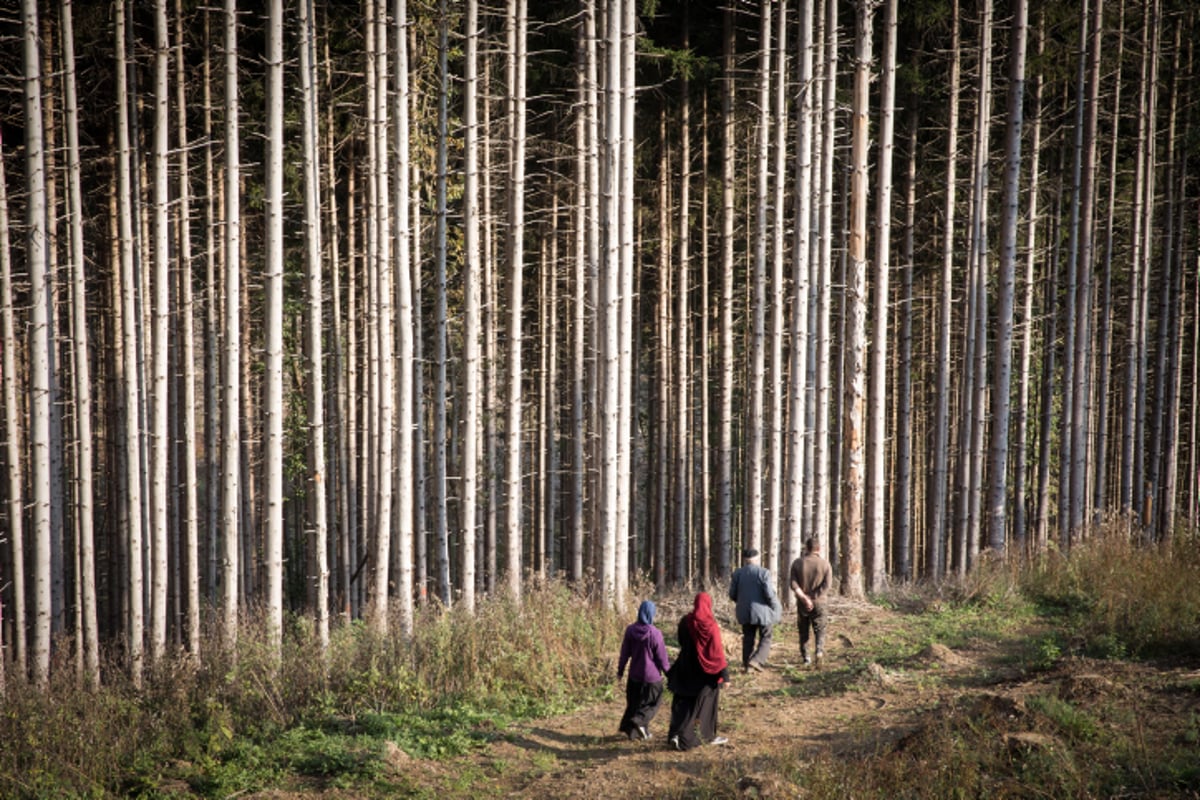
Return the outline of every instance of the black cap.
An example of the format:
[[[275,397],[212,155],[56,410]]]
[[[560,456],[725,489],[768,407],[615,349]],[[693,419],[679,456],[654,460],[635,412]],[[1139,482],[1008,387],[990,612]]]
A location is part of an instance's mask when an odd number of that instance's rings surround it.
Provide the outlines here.
[[[742,555],[744,559],[749,559],[754,558],[758,556],[758,550],[752,547],[747,547],[742,550]]]

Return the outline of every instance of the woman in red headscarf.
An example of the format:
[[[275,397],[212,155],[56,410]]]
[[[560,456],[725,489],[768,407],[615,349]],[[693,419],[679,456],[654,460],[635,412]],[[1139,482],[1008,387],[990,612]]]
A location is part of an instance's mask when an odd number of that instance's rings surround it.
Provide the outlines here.
[[[669,687],[673,695],[668,741],[674,749],[685,750],[704,744],[723,744],[728,740],[717,735],[719,689],[728,681],[728,664],[725,654],[719,625],[713,615],[711,596],[703,591],[696,595],[693,611],[682,618],[678,628],[680,652],[667,674]]]

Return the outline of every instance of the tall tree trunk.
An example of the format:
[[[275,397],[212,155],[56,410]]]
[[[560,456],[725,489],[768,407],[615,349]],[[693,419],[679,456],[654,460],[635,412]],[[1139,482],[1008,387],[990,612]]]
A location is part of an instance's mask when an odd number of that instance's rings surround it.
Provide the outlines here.
[[[183,633],[187,651],[197,661],[200,655],[200,616],[199,525],[196,403],[195,390],[195,321],[193,283],[193,260],[191,222],[191,176],[187,127],[187,77],[184,65],[184,30],[182,0],[175,0],[176,114],[177,142],[179,149],[179,199],[178,236],[181,273],[179,280],[182,317],[180,338],[182,347],[183,423],[183,484],[184,574],[182,591],[186,592]]]
[[[3,346],[0,356],[2,360],[2,386],[5,413],[4,427],[7,498],[8,542],[10,549],[11,584],[13,600],[10,615],[14,632],[11,645],[13,652],[12,659],[19,675],[24,679],[28,666],[26,639],[26,605],[24,543],[25,518],[24,505],[25,474],[23,468],[23,451],[18,420],[22,418],[16,390],[17,365],[15,355],[18,346],[15,329],[7,190],[2,147],[0,139],[0,336]]]
[[[115,26],[116,34],[118,102],[117,107],[117,148],[118,220],[121,283],[122,355],[122,389],[125,472],[124,476],[126,502],[122,510],[125,516],[128,580],[126,587],[128,616],[126,629],[130,672],[135,685],[140,686],[143,668],[143,611],[141,453],[138,431],[137,330],[132,219],[132,202],[131,149],[128,116],[125,9],[123,1],[116,4]]]
[[[846,595],[857,597],[863,595],[863,532],[865,457],[864,418],[866,370],[867,252],[868,205],[869,97],[870,65],[872,57],[872,22],[874,6],[871,0],[856,0],[855,66],[851,112],[852,141],[848,261],[845,290],[846,302],[846,350],[843,381],[842,481],[843,485],[842,504],[841,591]]]
[[[791,348],[791,369],[789,385],[788,447],[786,551],[780,565],[781,576],[800,555],[806,506],[813,485],[804,480],[809,473],[806,461],[806,400],[810,387],[808,383],[810,327],[811,269],[813,198],[813,123],[815,86],[813,79],[813,9],[811,3],[801,3],[799,9],[799,33],[796,81],[799,93],[796,109],[796,130],[794,158],[795,210],[793,245],[792,313],[790,334]],[[789,606],[793,594],[783,590],[781,597]]]
[[[896,579],[907,582],[912,578],[913,525],[912,514],[912,448],[913,430],[912,407],[912,328],[914,313],[913,280],[916,201],[916,181],[918,150],[918,127],[916,110],[909,110],[909,137],[907,159],[902,278],[901,308],[897,384],[895,489],[893,495],[892,574]]]
[[[887,397],[888,319],[893,168],[897,31],[897,0],[888,0],[885,4],[884,41],[880,103],[880,119],[876,206],[876,230],[873,297],[871,308],[871,330],[868,371],[867,410],[865,525],[864,568],[867,587],[873,594],[881,589],[887,573],[885,510],[886,506],[885,475]]]
[[[478,17],[478,3],[474,0],[467,0],[465,15],[464,152],[464,244],[463,285],[464,289],[463,374],[464,385],[462,490],[461,581],[462,603],[468,612],[474,612],[475,596],[476,523],[478,472],[478,441],[480,397],[480,280],[483,274],[479,261],[480,245],[478,158]]]
[[[309,542],[312,570],[308,577],[314,600],[313,608],[322,659],[329,647],[329,582],[324,360],[323,338],[324,334],[322,291],[322,240],[320,174],[318,133],[314,8],[312,0],[299,0],[300,43],[300,80],[303,122],[302,131],[304,184],[304,216],[307,325],[304,344],[308,371],[308,404],[309,440],[307,450],[309,477],[305,489],[310,501]]]
[[[733,332],[735,223],[736,121],[734,116],[735,64],[734,10],[729,7],[724,13],[721,96],[722,141],[721,168],[721,247],[721,283],[719,328],[720,344],[719,368],[720,382],[717,487],[717,555],[716,564],[718,577],[724,578],[729,575],[733,525],[733,395],[734,365]]]
[[[1043,83],[1040,65],[1045,49],[1044,12],[1039,12],[1037,39],[1038,72],[1034,77],[1032,92],[1033,100],[1030,141],[1030,167],[1024,281],[1024,294],[1022,304],[1019,364],[1019,390],[1014,429],[1013,509],[1012,540],[1020,555],[1027,554],[1027,469],[1029,402],[1034,322],[1033,313],[1036,284],[1035,274],[1037,231],[1039,221],[1038,196],[1040,182],[1041,116]],[[1053,346],[1053,342],[1047,342],[1047,350]]]
[[[750,276],[750,327],[748,332],[750,356],[746,434],[747,439],[743,545],[748,548],[760,549],[764,547],[763,534],[764,501],[762,497],[764,434],[765,356],[766,270],[769,196],[770,108],[771,25],[772,3],[768,0],[760,0],[760,13],[758,83],[758,111],[756,143],[755,226],[753,237],[753,258]]]
[[[506,441],[505,535],[507,551],[508,588],[513,599],[519,601],[521,594],[521,520],[522,490],[520,452],[521,448],[522,372],[522,320],[523,302],[525,169],[527,0],[509,0],[507,18],[510,145],[509,162],[509,218],[507,250],[510,272],[509,323],[508,327],[509,347]]]
[[[283,595],[283,311],[284,294],[283,287],[284,256],[283,245],[283,6],[282,0],[270,0],[268,6],[266,67],[267,71],[265,195],[265,261],[264,266],[265,314],[265,467],[266,471],[264,545],[267,636],[273,659],[278,661],[282,654]]]
[[[989,480],[987,504],[988,545],[996,554],[1003,554],[1006,542],[1006,508],[1008,471],[1010,400],[1019,200],[1020,196],[1021,150],[1028,13],[1028,0],[1016,0],[1011,30],[1007,116],[1000,239],[1000,254],[996,304],[997,312],[995,349],[993,355],[993,408],[988,470]]]
[[[222,637],[225,647],[232,649],[238,640],[238,604],[240,488],[240,391],[239,344],[241,331],[240,316],[240,255],[241,246],[239,109],[237,25],[237,0],[225,0],[224,15],[225,156],[224,291],[222,426],[220,447],[222,468],[221,525],[223,552],[221,573],[222,587]]]
[[[410,118],[408,28],[407,0],[394,0],[393,21],[395,40],[395,126],[396,176],[395,199],[396,251],[396,319],[398,376],[397,380],[396,493],[397,518],[396,540],[399,571],[396,577],[401,633],[406,639],[413,633],[413,574],[414,492],[420,491],[421,484],[414,481],[414,444],[413,423],[416,407],[414,392],[414,370],[419,369],[419,362],[414,357],[414,336],[412,279],[413,269],[412,249],[409,126]]]
[[[71,279],[71,333],[74,357],[76,431],[78,440],[76,470],[78,482],[75,506],[79,543],[79,569],[76,579],[79,587],[81,627],[78,646],[82,652],[85,683],[93,689],[100,685],[100,675],[94,545],[92,401],[89,356],[89,340],[82,202],[82,197],[72,0],[63,0],[59,5],[64,78],[68,181]],[[7,232],[0,239],[4,259],[8,258]],[[4,197],[0,194],[0,214],[7,214]],[[4,176],[0,173],[1,193]],[[5,338],[6,354],[9,341]]]
[[[1095,183],[1102,27],[1103,23],[1103,0],[1096,0],[1091,18],[1090,43],[1088,54],[1088,94],[1084,101],[1082,170],[1080,188],[1080,236],[1076,283],[1079,294],[1076,316],[1077,324],[1073,376],[1075,383],[1071,393],[1073,404],[1071,415],[1071,478],[1069,530],[1072,536],[1080,534],[1087,517],[1088,498],[1086,487],[1088,460],[1089,381],[1091,344],[1091,292],[1094,257]]]
[[[946,545],[948,537],[948,512],[947,503],[949,479],[950,417],[951,330],[953,315],[953,281],[955,246],[959,105],[961,60],[959,0],[952,0],[951,62],[949,80],[949,115],[947,129],[946,189],[944,209],[944,225],[937,347],[935,393],[937,403],[933,425],[934,440],[932,444],[933,471],[929,503],[929,525],[927,533],[926,573],[936,582],[943,577],[946,567]]]
[[[837,104],[836,87],[838,52],[838,0],[827,0],[825,8],[826,31],[824,39],[821,152],[821,180],[819,210],[820,255],[818,259],[816,345],[814,488],[815,497],[814,532],[823,552],[833,556],[832,502],[834,490],[840,479],[831,467],[833,439],[830,433],[835,423],[831,412],[833,399],[831,318],[833,303],[832,258],[834,229],[834,159]]]
[[[787,137],[786,115],[787,3],[781,0],[776,17],[776,40],[773,47],[774,61],[770,76],[774,83],[772,88],[773,176],[771,201],[771,315],[769,380],[771,389],[770,400],[769,437],[767,441],[767,465],[766,532],[762,565],[773,575],[778,575],[777,563],[781,552],[781,538],[782,521],[785,511],[782,498],[784,453],[784,396],[786,381],[783,364],[784,310],[787,300],[787,289],[784,282],[785,176]]]
[[[440,0],[438,53],[439,69],[437,144],[435,260],[436,264],[435,281],[434,388],[433,436],[434,458],[434,529],[437,540],[438,587],[440,601],[447,607],[451,605],[450,564],[447,506],[446,412],[447,382],[447,301],[446,297],[447,239],[447,198],[448,98],[449,86],[448,61],[448,0]]]

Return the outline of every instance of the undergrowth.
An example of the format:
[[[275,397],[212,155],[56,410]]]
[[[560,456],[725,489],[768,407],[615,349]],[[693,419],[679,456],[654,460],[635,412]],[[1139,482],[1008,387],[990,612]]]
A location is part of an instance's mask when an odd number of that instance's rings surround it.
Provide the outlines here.
[[[553,583],[529,588],[519,605],[501,598],[480,601],[475,615],[426,607],[418,612],[411,638],[379,634],[359,621],[335,627],[324,663],[310,620],[295,617],[287,622],[282,657],[277,664],[268,649],[266,628],[258,621],[243,624],[235,654],[222,651],[215,631],[204,638],[201,666],[182,656],[165,660],[149,671],[141,688],[136,690],[115,666],[105,670],[104,687],[90,692],[66,677],[55,677],[44,691],[10,684],[0,709],[0,798],[219,797],[282,786],[297,780],[322,786],[374,786],[384,795],[406,790],[384,769],[386,747],[396,746],[415,757],[440,757],[464,752],[496,737],[510,721],[558,712],[611,690],[611,663],[624,623],[616,613],[598,608],[566,585]]]

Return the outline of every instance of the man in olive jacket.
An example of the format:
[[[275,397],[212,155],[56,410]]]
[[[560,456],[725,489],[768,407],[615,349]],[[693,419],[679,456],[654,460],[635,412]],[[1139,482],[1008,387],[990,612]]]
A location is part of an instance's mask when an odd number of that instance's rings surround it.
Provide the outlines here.
[[[805,542],[804,555],[794,561],[790,569],[790,587],[797,600],[798,624],[801,655],[805,665],[812,663],[808,648],[810,628],[815,635],[816,657],[819,664],[823,660],[826,625],[828,618],[825,606],[825,597],[832,584],[832,571],[829,562],[821,555],[819,542],[810,536]]]
[[[729,590],[729,598],[736,603],[736,616],[743,632],[742,662],[745,669],[761,670],[768,662],[772,638],[772,629],[780,621],[782,610],[769,572],[758,563],[758,550],[749,547],[743,550],[743,566],[733,573]]]

